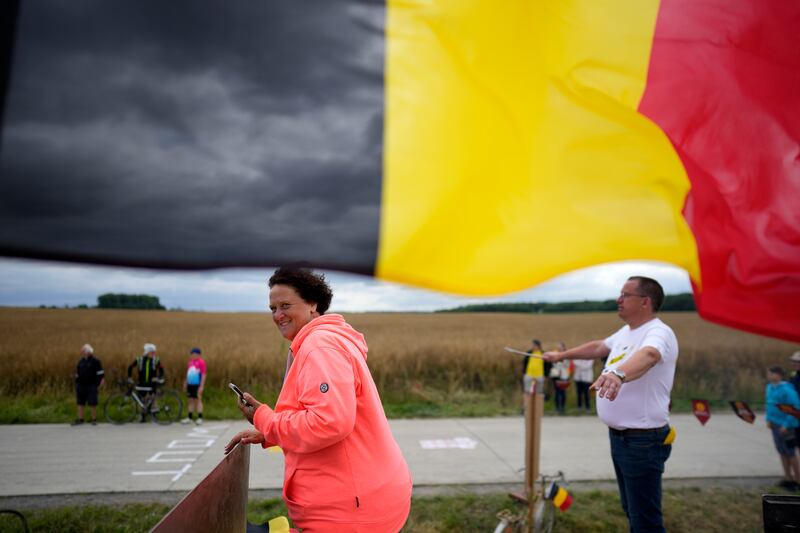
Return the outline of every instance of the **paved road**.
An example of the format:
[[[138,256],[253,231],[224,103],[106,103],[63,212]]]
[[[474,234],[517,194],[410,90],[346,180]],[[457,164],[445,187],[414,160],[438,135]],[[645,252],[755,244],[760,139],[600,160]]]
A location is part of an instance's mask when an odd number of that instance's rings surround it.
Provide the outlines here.
[[[191,490],[221,459],[225,443],[248,424],[240,421],[209,422],[202,426],[137,424],[70,427],[62,424],[0,426],[0,497],[89,493],[125,493]],[[391,428],[411,468],[415,489],[431,486],[514,484],[523,482],[524,423],[522,417],[392,420]],[[762,416],[752,426],[731,415],[716,415],[703,427],[690,414],[671,417],[678,434],[665,474],[665,478],[778,478],[782,471]],[[568,481],[614,480],[606,427],[594,417],[544,417],[541,463],[542,473],[564,472]],[[250,490],[281,488],[283,475],[283,454],[254,448],[251,452]]]

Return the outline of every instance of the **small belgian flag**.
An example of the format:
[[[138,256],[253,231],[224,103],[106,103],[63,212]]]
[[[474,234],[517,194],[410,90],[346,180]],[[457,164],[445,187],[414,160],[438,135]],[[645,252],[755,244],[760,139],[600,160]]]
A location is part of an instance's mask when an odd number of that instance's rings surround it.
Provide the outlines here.
[[[552,500],[555,507],[556,507],[562,511],[566,511],[571,505],[573,501],[572,495],[568,493],[568,491],[557,483],[554,480],[549,486],[546,492],[546,499]]]

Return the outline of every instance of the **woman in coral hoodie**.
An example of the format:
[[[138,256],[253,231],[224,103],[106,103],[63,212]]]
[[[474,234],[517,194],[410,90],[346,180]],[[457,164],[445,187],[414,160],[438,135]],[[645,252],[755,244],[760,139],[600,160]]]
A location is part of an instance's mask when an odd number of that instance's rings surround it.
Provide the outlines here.
[[[279,268],[269,280],[271,316],[282,335],[291,342],[285,378],[274,410],[246,393],[238,408],[256,428],[236,435],[226,447],[226,453],[238,443],[280,446],[285,454],[285,474],[283,496],[294,524],[305,533],[320,531],[397,532],[404,526],[410,509],[411,477],[406,463],[389,427],[377,390],[366,363],[367,346],[363,336],[336,314],[325,314],[332,298],[332,293],[323,276],[302,268]]]

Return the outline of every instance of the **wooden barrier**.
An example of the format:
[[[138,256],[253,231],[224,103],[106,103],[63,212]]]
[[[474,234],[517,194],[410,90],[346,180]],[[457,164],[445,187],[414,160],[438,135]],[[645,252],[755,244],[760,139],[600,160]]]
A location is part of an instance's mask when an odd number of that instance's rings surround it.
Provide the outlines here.
[[[243,533],[247,530],[246,509],[248,498],[250,446],[238,444],[229,454],[225,456],[215,468],[152,529],[150,533],[167,533],[199,531],[214,533]]]

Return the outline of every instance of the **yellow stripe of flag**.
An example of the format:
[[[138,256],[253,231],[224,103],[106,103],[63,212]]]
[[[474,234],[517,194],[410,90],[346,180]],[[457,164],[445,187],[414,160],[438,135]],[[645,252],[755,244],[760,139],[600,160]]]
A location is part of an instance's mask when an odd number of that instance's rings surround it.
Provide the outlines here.
[[[389,0],[386,60],[386,109],[382,219],[376,273],[377,277],[468,294],[492,294],[521,289],[578,268],[624,259],[650,259],[674,263],[688,270],[694,281],[699,281],[695,242],[680,212],[690,184],[680,161],[663,132],[635,109],[644,91],[658,2],[633,0],[611,4],[585,1],[560,2],[509,0],[502,3],[458,0],[428,1]]]

